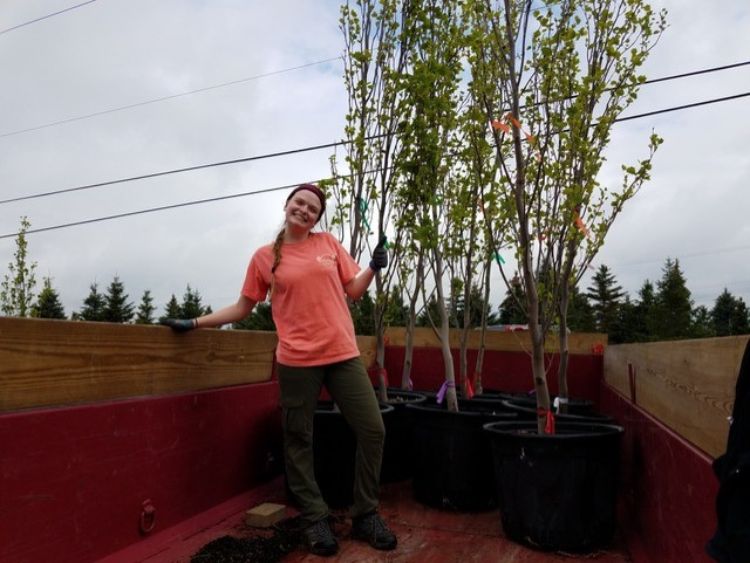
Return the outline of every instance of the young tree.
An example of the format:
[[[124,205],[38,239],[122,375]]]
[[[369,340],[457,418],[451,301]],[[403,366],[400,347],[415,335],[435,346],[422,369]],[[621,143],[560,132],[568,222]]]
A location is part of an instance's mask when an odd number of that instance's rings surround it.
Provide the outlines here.
[[[76,318],[82,320],[99,322],[104,320],[105,298],[98,291],[98,284],[95,282],[90,285],[90,292],[84,301],[84,305],[80,312],[76,316]]]
[[[467,17],[473,32],[469,60],[474,98],[484,103],[484,122],[489,124],[495,151],[496,188],[486,199],[491,223],[503,225],[498,245],[515,254],[526,301],[532,348],[532,368],[538,404],[538,431],[543,432],[551,420],[544,354],[548,329],[558,321],[561,360],[558,379],[561,396],[567,396],[567,315],[571,287],[576,285],[600,248],[610,228],[626,201],[633,197],[649,177],[652,156],[661,139],[652,134],[647,157],[633,166],[623,166],[623,180],[619,191],[601,186],[599,178],[614,121],[633,101],[645,77],[637,73],[665,25],[663,13],[657,15],[644,0],[565,0],[544,2],[540,5],[524,0],[467,0]]]
[[[52,286],[51,277],[43,277],[43,287],[31,312],[31,316],[39,318],[54,319],[66,319],[63,305],[57,292]]]
[[[138,308],[135,321],[136,324],[154,324],[154,319],[153,315],[156,309],[154,305],[150,290],[145,290]]]
[[[128,302],[128,294],[126,294],[123,282],[116,275],[108,288],[104,301],[104,305],[102,313],[102,320],[106,322],[119,323],[127,323],[131,321],[134,315],[134,304]]]
[[[8,264],[8,271],[0,285],[0,310],[4,315],[11,316],[26,317],[31,313],[31,309],[34,298],[34,289],[36,284],[35,271],[37,266],[36,262],[28,262],[28,244],[26,238],[26,234],[31,225],[27,217],[23,216],[21,220],[21,225],[15,241],[16,247],[13,261]]]
[[[340,240],[348,239],[350,253],[357,261],[367,247],[373,248],[370,238],[373,233],[379,242],[387,233],[393,237],[389,244],[390,258],[388,267],[378,273],[375,279],[374,320],[376,340],[376,362],[379,367],[380,399],[387,402],[387,392],[384,356],[385,315],[388,308],[389,289],[395,278],[401,251],[400,234],[392,229],[393,201],[399,169],[393,163],[398,160],[401,147],[398,129],[404,118],[405,105],[399,86],[399,79],[407,64],[408,40],[402,27],[403,7],[410,3],[405,0],[357,0],[346,2],[341,9],[340,25],[345,41],[344,66],[344,81],[348,95],[349,109],[346,118],[345,134],[348,141],[345,159],[351,173],[339,176],[336,172],[336,157],[332,157],[335,181],[324,185],[336,201],[331,224],[340,228]]]
[[[620,286],[616,284],[615,276],[606,265],[602,264],[598,269],[592,279],[592,284],[588,289],[586,295],[591,303],[595,320],[595,327],[598,332],[609,334],[612,330],[612,326],[616,319],[620,302],[625,293]]]

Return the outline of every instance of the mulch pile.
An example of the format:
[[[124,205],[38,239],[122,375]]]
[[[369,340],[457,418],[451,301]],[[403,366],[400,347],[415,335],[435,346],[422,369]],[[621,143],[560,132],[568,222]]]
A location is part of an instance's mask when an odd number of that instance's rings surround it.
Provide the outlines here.
[[[240,538],[229,536],[224,536],[210,542],[204,546],[192,556],[191,563],[271,563],[280,562],[283,557],[304,545],[304,541],[301,531],[299,517],[283,520],[267,531],[258,531],[259,536]]]

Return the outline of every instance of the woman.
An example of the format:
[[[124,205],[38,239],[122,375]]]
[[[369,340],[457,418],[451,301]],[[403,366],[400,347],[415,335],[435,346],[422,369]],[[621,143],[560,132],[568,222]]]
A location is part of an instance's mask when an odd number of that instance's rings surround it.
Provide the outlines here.
[[[167,319],[163,323],[178,331],[217,326],[240,320],[248,315],[256,304],[270,294],[273,316],[279,339],[276,354],[283,412],[287,482],[300,507],[305,523],[305,536],[311,553],[327,556],[337,553],[338,545],[328,523],[328,508],[315,481],[313,468],[312,423],[321,387],[325,386],[357,436],[352,533],[352,537],[365,541],[377,549],[388,550],[396,548],[397,539],[377,513],[379,478],[385,432],[377,399],[359,354],[352,320],[344,293],[356,301],[364,294],[378,270],[387,265],[387,252],[381,244],[375,249],[369,268],[362,270],[331,234],[311,231],[325,210],[325,194],[314,184],[302,184],[292,191],[285,203],[285,225],[273,243],[259,248],[251,259],[239,299],[236,303],[210,314],[189,320]]]

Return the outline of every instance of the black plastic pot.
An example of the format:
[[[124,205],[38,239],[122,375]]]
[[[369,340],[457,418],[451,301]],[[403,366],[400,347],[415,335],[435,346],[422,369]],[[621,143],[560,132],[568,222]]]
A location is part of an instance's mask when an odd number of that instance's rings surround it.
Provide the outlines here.
[[[496,484],[502,524],[506,536],[516,542],[544,550],[587,552],[606,547],[612,540],[616,525],[616,504],[622,427],[609,424],[559,422],[554,435],[537,434],[535,421],[488,423],[484,428],[491,442]]]
[[[610,424],[615,422],[612,417],[589,410],[588,412],[564,413],[555,414],[555,419],[564,422],[571,422],[586,423],[588,422]],[[501,401],[503,405],[508,411],[517,413],[519,419],[536,419],[536,401],[505,400]]]
[[[340,411],[336,410],[332,401],[320,401],[314,415],[313,445],[315,478],[324,499],[331,508],[343,508],[353,504],[354,471],[355,467],[356,441],[355,434]],[[388,420],[394,412],[394,407],[380,404],[380,408],[384,423],[389,424]]]
[[[389,406],[393,407],[394,411],[384,419],[386,434],[381,472],[381,483],[391,483],[406,480],[413,476],[413,456],[412,413],[406,407],[410,404],[424,404],[427,399],[426,395],[397,388],[388,388]]]
[[[493,509],[497,504],[488,435],[483,429],[483,425],[489,422],[515,419],[516,415],[512,413],[496,413],[469,410],[470,405],[463,405],[459,413],[449,412],[444,405],[427,404],[406,406],[413,416],[413,430],[414,472],[412,484],[415,497],[419,502],[434,507],[465,511],[475,511]]]

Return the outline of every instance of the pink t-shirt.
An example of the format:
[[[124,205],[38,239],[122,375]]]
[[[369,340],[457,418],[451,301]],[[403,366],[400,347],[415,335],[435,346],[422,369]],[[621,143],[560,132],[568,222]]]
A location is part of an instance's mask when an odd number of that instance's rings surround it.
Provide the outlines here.
[[[359,356],[353,324],[343,289],[359,272],[359,266],[337,240],[328,233],[311,233],[306,240],[296,243],[284,243],[281,249],[281,261],[275,272],[272,300],[272,312],[279,339],[276,356],[279,363],[291,366],[312,366],[329,364]],[[273,245],[266,245],[256,251],[249,264],[242,290],[243,295],[256,302],[264,301],[271,286],[271,267],[273,263]]]

